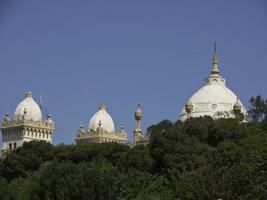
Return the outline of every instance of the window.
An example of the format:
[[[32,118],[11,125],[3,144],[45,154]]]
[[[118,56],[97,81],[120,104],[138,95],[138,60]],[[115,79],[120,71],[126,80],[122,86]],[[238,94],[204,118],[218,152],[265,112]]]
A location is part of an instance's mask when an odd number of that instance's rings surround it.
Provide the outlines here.
[[[17,144],[15,143],[13,143],[13,148],[16,149],[17,148]]]
[[[12,143],[9,143],[9,150],[12,150]]]

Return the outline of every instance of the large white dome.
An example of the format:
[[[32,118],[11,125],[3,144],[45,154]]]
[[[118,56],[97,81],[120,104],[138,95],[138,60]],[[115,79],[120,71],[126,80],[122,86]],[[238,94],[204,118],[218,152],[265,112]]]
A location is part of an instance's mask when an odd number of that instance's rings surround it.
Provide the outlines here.
[[[215,48],[213,60],[213,64],[211,74],[207,79],[206,77],[205,81],[204,86],[195,93],[189,100],[185,107],[182,110],[179,119],[185,121],[189,117],[195,117],[206,116],[204,115],[210,116],[215,119],[222,118],[235,118],[234,110],[234,106],[237,102],[241,107],[241,112],[246,118],[247,114],[246,109],[238,98],[230,89],[226,87],[225,80],[219,73],[218,58],[217,60],[216,48]],[[188,110],[185,109],[187,105]]]
[[[99,107],[99,110],[94,114],[90,120],[88,129],[90,130],[88,131],[92,130],[96,131],[98,127],[99,128],[101,125],[101,129],[102,128],[108,132],[115,132],[115,126],[113,121],[111,117],[107,112],[104,105],[101,104]]]
[[[32,97],[32,93],[30,92],[29,92],[25,95],[25,99],[21,102],[18,105],[15,111],[14,118],[16,120],[21,119],[24,114],[25,119],[31,119],[35,121],[42,121],[42,113],[39,106],[38,105],[34,100]]]
[[[191,102],[193,106],[192,112],[190,113],[190,117],[210,116],[215,119],[218,118],[234,118],[235,116],[233,112],[233,108],[235,104],[237,101],[237,96],[229,89],[225,86],[221,85],[205,85],[192,96],[189,100],[189,102]],[[188,114],[185,109],[186,108],[183,108],[180,116],[180,120],[184,121],[188,118]],[[247,112],[245,108],[242,104],[240,100],[238,100],[241,106],[241,113],[243,113],[246,117],[247,113]]]

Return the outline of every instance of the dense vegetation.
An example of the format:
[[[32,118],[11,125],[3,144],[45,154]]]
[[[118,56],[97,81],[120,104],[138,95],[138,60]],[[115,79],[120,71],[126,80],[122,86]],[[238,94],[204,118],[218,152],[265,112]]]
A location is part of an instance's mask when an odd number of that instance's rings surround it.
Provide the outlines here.
[[[0,199],[30,199],[34,200],[43,199],[97,199],[101,200],[118,199],[152,200],[165,199],[267,199],[267,118],[265,113],[256,116],[251,123],[241,123],[233,119],[223,119],[214,121],[209,117],[193,118],[183,122],[179,121],[175,123],[165,120],[148,128],[150,135],[150,143],[147,147],[142,145],[133,147],[114,143],[75,145],[63,145],[53,146],[44,142],[33,142],[25,143],[21,148],[9,153],[0,160]]]

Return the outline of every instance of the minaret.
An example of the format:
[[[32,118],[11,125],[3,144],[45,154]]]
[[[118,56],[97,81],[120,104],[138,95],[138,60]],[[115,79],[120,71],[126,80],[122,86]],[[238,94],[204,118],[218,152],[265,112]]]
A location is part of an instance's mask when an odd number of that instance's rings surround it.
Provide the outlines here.
[[[213,58],[212,67],[211,74],[219,74],[220,73],[218,59],[217,54],[216,43],[214,43],[214,49]]]
[[[141,120],[143,115],[142,113],[141,106],[142,105],[138,104],[135,114],[136,126],[134,132],[134,145],[136,145],[136,142],[139,141],[142,134],[141,125]]]

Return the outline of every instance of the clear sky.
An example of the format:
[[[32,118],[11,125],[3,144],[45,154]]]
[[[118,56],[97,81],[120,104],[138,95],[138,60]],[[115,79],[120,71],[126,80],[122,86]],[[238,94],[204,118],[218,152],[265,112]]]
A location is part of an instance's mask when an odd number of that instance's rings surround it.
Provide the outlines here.
[[[261,94],[265,99],[267,95],[267,4],[265,0],[238,0],[234,1],[216,0],[171,0],[49,0],[39,1],[35,0],[0,0],[0,89],[1,93],[0,108],[0,114],[3,119],[6,109],[12,116],[18,103],[23,99],[26,92],[31,90],[36,100],[40,94],[45,95],[47,100],[48,109],[56,123],[56,132],[54,138],[54,143],[73,143],[73,136],[82,121],[87,128],[90,117],[96,112],[99,103],[105,104],[115,123],[117,130],[123,121],[126,129],[131,140],[135,122],[133,116],[137,104],[141,103],[144,115],[142,125],[143,129],[164,119],[177,120],[181,110],[188,98],[198,89],[202,86],[204,78],[209,75],[212,57],[213,43],[217,41],[217,49],[222,75],[226,78],[227,84],[241,99],[247,107],[249,97]]]

